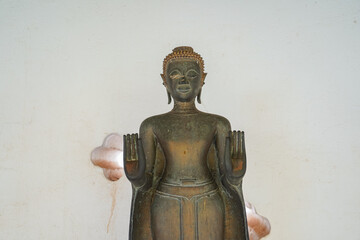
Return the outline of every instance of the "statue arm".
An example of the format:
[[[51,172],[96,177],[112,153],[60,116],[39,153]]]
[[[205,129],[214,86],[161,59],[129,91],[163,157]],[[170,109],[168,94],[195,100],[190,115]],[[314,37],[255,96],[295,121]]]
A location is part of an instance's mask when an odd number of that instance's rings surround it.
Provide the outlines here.
[[[137,134],[132,134],[124,135],[124,169],[127,177],[131,182],[135,188],[142,188],[142,190],[151,183],[152,177],[152,171],[155,160],[155,150],[156,148],[155,137],[152,130],[151,125],[148,124],[146,120],[141,124],[140,130],[140,139]]]
[[[154,167],[156,155],[156,150],[157,142],[156,137],[153,130],[153,125],[151,121],[147,119],[145,120],[144,120],[140,127],[140,136],[142,140],[143,146],[144,156],[146,164],[145,169],[144,182],[144,186],[143,190],[147,190],[152,185]]]
[[[215,142],[215,146],[219,162],[218,163],[220,175],[221,178],[227,177],[226,176],[225,160],[224,158],[225,154],[226,140],[228,134],[231,129],[231,126],[228,120],[224,118],[221,118],[217,125]]]

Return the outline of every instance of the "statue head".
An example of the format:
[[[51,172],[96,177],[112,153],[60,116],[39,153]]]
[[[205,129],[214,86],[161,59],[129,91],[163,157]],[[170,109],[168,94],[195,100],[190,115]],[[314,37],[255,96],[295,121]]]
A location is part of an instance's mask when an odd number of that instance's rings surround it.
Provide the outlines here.
[[[198,53],[194,52],[191,47],[177,47],[164,59],[163,66],[163,72],[161,76],[163,80],[163,83],[167,90],[168,96],[168,103],[172,102],[171,101],[171,96],[177,101],[184,102],[193,101],[197,95],[197,101],[201,104],[201,89],[204,83],[206,75],[204,71],[204,62],[202,58]]]

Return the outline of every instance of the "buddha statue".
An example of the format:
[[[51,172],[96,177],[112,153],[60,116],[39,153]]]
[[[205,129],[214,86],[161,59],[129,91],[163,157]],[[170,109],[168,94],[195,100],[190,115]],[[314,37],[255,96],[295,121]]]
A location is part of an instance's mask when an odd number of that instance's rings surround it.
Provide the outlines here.
[[[140,127],[139,134],[129,134],[124,136],[124,172],[131,183],[133,189],[129,239],[136,240],[249,240],[248,234],[245,207],[242,191],[242,180],[246,170],[246,159],[244,137],[244,131],[232,131],[229,121],[224,117],[199,111],[196,107],[195,102],[201,103],[201,92],[206,75],[204,71],[204,62],[201,56],[190,47],[177,47],[164,60],[162,78],[168,94],[168,102],[174,101],[174,107],[170,112],[150,117],[143,121]]]

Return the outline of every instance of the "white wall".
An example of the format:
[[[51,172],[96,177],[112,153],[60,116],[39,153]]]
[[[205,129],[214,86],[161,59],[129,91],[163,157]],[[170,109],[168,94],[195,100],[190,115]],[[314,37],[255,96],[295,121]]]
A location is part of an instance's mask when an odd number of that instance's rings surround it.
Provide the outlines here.
[[[321,0],[315,1],[114,1],[0,1],[0,239],[127,239],[131,189],[125,178],[114,184],[103,177],[101,169],[95,167],[88,161],[91,150],[102,143],[103,138],[111,132],[126,133],[136,132],[142,120],[149,116],[168,111],[171,107],[166,104],[166,95],[159,74],[162,69],[162,60],[177,45],[190,45],[204,57],[208,76],[203,91],[202,110],[226,116],[232,123],[233,128],[245,130],[249,166],[244,185],[245,197],[255,205],[259,212],[270,219],[273,230],[268,240],[339,239],[356,239],[360,234],[359,188],[360,148],[360,1]]]

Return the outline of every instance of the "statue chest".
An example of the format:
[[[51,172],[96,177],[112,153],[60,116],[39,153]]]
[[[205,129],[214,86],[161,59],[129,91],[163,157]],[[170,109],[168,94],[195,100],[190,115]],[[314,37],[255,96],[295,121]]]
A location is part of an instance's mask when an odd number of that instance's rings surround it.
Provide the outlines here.
[[[169,142],[175,142],[187,145],[188,144],[190,145],[202,142],[204,143],[211,142],[214,137],[215,133],[215,129],[212,125],[205,121],[194,120],[184,119],[180,119],[165,123],[160,123],[156,130],[156,135],[162,144],[163,145]]]
[[[167,158],[168,166],[173,162],[178,168],[187,169],[201,165],[202,165],[206,158],[205,158],[210,146],[213,141],[216,131],[211,122],[200,119],[178,118],[180,119],[170,119],[173,121],[160,122],[156,129],[156,136]]]

